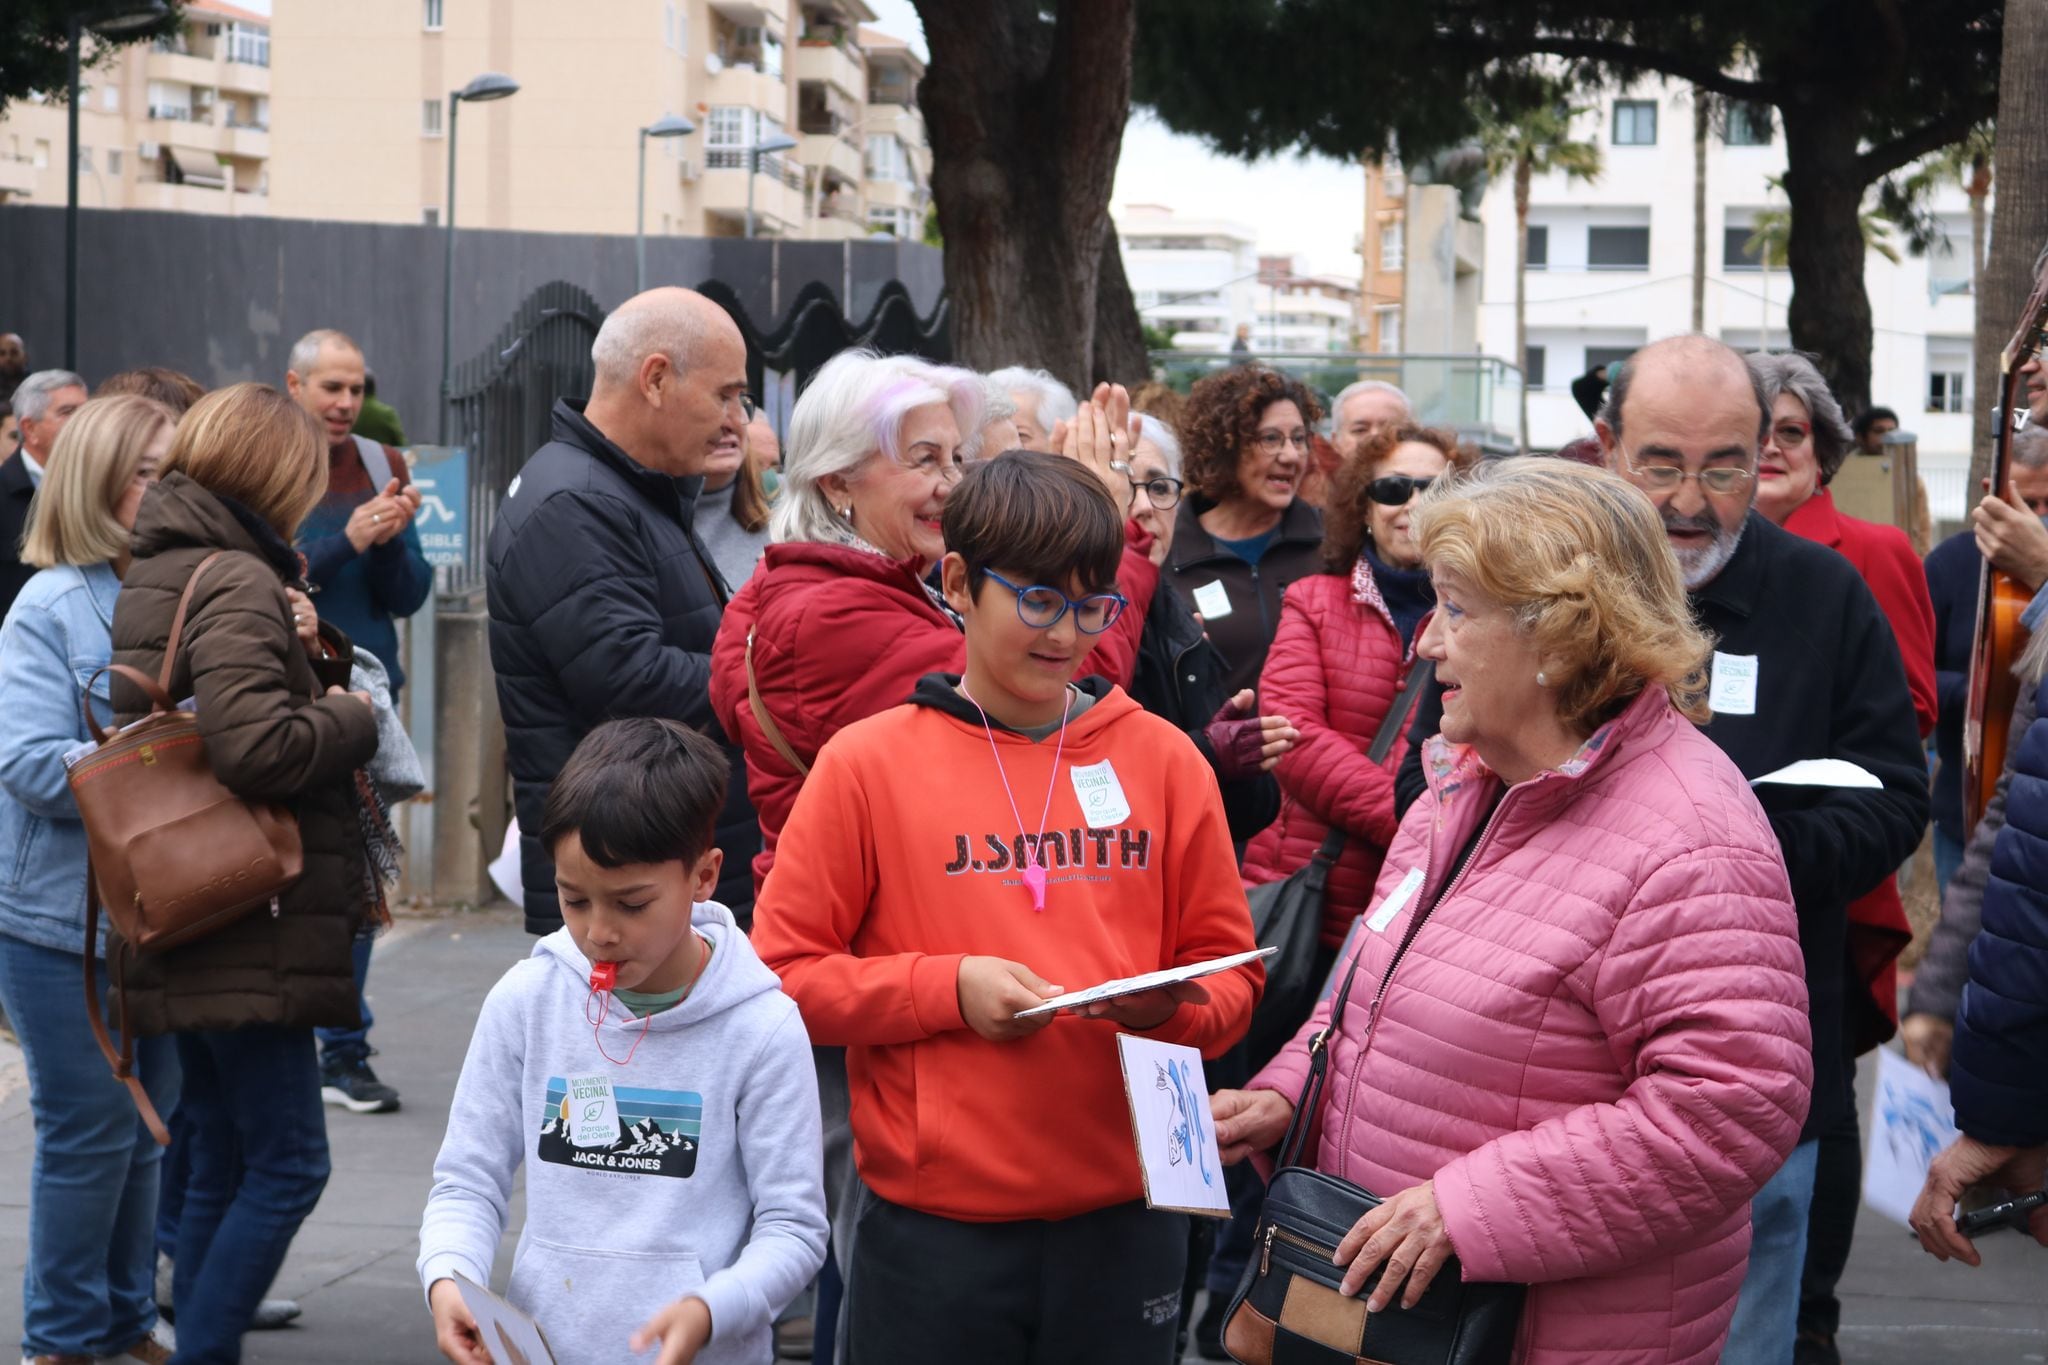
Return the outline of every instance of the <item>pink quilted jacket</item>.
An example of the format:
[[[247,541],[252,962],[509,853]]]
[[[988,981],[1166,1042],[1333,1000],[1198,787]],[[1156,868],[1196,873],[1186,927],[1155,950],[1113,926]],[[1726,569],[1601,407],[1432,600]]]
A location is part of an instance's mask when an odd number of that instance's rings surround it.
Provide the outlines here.
[[[1541,1365],[1716,1361],[1747,1263],[1750,1199],[1790,1153],[1808,1109],[1812,1073],[1803,964],[1786,872],[1765,818],[1733,764],[1655,690],[1590,739],[1573,761],[1512,788],[1494,811],[1466,869],[1417,930],[1374,1014],[1374,997],[1419,909],[1432,905],[1499,783],[1470,752],[1433,738],[1425,755],[1431,791],[1404,819],[1376,891],[1375,906],[1415,867],[1425,870],[1424,886],[1380,932],[1362,932],[1362,965],[1332,1051],[1331,1080],[1317,1143],[1317,1165],[1387,1196],[1429,1179],[1467,1279],[1530,1283],[1516,1359]],[[1306,1074],[1308,1039],[1328,1018],[1326,1001],[1288,1047],[1250,1083],[1296,1098]]]
[[[1247,886],[1280,880],[1306,865],[1327,836],[1333,821],[1350,836],[1327,881],[1322,942],[1331,949],[1340,946],[1352,920],[1363,910],[1396,826],[1393,810],[1393,775],[1405,750],[1405,735],[1382,766],[1370,763],[1365,754],[1402,682],[1405,649],[1368,570],[1350,577],[1317,573],[1287,587],[1280,622],[1260,678],[1261,710],[1291,719],[1302,737],[1276,768],[1284,799],[1279,817],[1248,844],[1242,866]]]

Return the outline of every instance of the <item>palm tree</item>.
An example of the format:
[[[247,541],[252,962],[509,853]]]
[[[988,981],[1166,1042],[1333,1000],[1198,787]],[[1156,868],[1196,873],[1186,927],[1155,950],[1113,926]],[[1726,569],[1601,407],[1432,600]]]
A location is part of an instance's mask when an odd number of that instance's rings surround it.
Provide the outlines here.
[[[1786,205],[1759,210],[1754,216],[1751,234],[1744,242],[1744,252],[1758,261],[1763,271],[1763,306],[1758,349],[1769,349],[1769,282],[1771,270],[1787,264],[1787,249],[1791,233],[1791,208]],[[1870,207],[1858,214],[1865,251],[1873,251],[1897,265],[1901,258],[1890,237],[1893,221],[1880,207]],[[1772,176],[1767,181],[1771,188],[1781,193],[1784,189],[1782,176]]]
[[[1490,123],[1480,133],[1488,174],[1495,177],[1511,172],[1516,222],[1516,257],[1514,315],[1514,354],[1517,365],[1526,365],[1526,282],[1528,247],[1528,215],[1533,176],[1560,172],[1570,182],[1593,182],[1603,170],[1600,149],[1594,142],[1573,140],[1571,126],[1575,117],[1589,110],[1564,103],[1561,85],[1550,91],[1558,97],[1537,102],[1513,120]],[[1525,383],[1521,395],[1519,436],[1524,449],[1528,441],[1528,397]]]

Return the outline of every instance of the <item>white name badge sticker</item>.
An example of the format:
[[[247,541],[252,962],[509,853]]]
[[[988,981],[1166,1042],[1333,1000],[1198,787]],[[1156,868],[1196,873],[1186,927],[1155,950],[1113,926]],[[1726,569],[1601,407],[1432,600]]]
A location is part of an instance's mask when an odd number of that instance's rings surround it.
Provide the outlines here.
[[[619,1118],[611,1078],[601,1075],[568,1078],[564,1106],[564,1120],[572,1145],[588,1148],[603,1148],[613,1146],[620,1138]]]
[[[1373,933],[1382,933],[1412,898],[1422,885],[1425,877],[1424,869],[1412,868],[1388,895],[1366,921],[1367,928]]]
[[[1091,828],[1106,828],[1117,825],[1130,818],[1132,812],[1111,762],[1105,760],[1097,764],[1071,767],[1070,774],[1075,793],[1085,819]]]
[[[1206,620],[1218,620],[1230,615],[1233,609],[1225,586],[1221,580],[1216,580],[1198,587],[1194,591],[1195,610]]]
[[[1737,656],[1716,651],[1713,656],[1712,676],[1709,699],[1709,707],[1718,714],[1755,715],[1759,667],[1758,656]]]

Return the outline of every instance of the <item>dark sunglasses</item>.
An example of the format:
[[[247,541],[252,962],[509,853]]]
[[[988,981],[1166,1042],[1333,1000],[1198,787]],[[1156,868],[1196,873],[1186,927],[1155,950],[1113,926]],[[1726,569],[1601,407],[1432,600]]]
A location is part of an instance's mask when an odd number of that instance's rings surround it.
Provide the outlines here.
[[[1368,485],[1367,492],[1373,502],[1392,507],[1405,506],[1416,494],[1428,489],[1434,481],[1433,477],[1416,477],[1396,474],[1376,478]]]

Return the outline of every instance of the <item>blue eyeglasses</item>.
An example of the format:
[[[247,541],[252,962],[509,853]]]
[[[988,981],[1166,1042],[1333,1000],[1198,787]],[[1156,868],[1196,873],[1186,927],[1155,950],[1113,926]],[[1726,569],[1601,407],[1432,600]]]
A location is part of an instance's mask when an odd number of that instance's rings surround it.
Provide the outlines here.
[[[1085,634],[1095,635],[1106,631],[1118,620],[1128,603],[1124,597],[1115,593],[1093,594],[1077,600],[1050,586],[1018,587],[991,570],[984,570],[984,575],[1015,594],[1018,616],[1025,625],[1038,629],[1047,629],[1056,624],[1071,608],[1075,612],[1077,629]]]

